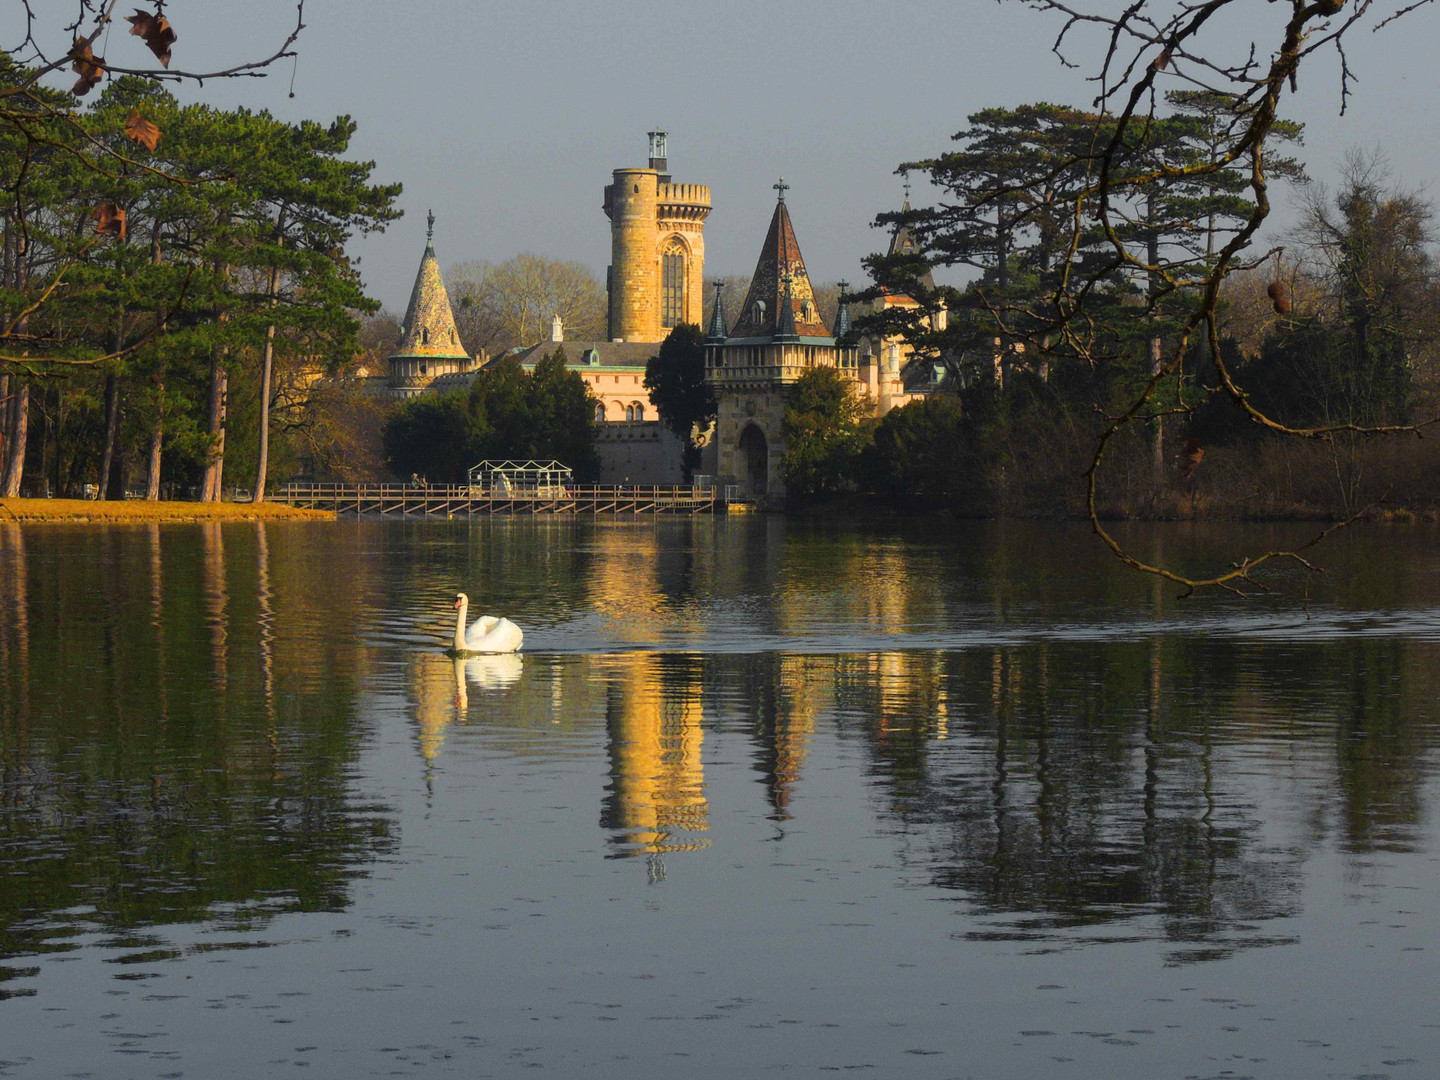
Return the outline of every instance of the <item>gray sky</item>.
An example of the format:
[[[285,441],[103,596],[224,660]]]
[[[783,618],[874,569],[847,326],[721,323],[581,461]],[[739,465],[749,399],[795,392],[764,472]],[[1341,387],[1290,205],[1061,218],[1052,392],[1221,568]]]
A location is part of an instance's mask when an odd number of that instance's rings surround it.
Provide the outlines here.
[[[1012,0],[917,0],[861,3],[847,0],[730,0],[726,3],[636,0],[307,0],[291,100],[289,60],[265,79],[212,82],[180,93],[221,105],[246,104],[292,120],[352,114],[359,126],[351,155],[376,161],[376,179],[404,182],[404,219],[355,245],[369,291],[391,309],[403,311],[423,246],[426,208],[437,213],[436,249],[443,265],[466,259],[501,261],[521,251],[581,261],[603,276],[610,239],[600,200],[612,168],[645,165],[647,129],[668,129],[671,170],[677,181],[710,184],[715,206],[706,226],[708,274],[750,274],[771,213],[778,175],[793,185],[787,197],[811,275],[818,281],[863,278],[859,259],[884,243],[869,221],[902,199],[898,162],[943,151],[970,111],[1043,100],[1089,106],[1094,89],[1049,52],[1059,23]],[[1440,81],[1435,74],[1440,12],[1432,5],[1377,34],[1357,32],[1346,50],[1359,81],[1347,115],[1340,118],[1338,64],[1330,53],[1307,68],[1286,114],[1308,124],[1303,156],[1317,180],[1329,180],[1346,148],[1382,149],[1406,186],[1429,189],[1440,170]],[[171,0],[166,11],[176,29],[175,66],[196,69],[251,59],[275,50],[294,20],[294,0]],[[100,52],[120,64],[142,62],[143,46],[121,22]],[[38,0],[39,13],[56,12],[52,46],[74,2]],[[1273,18],[1288,6],[1248,1],[1256,19]],[[16,40],[13,10],[0,21],[6,45]],[[1074,0],[1079,7],[1110,8],[1111,0]],[[1096,55],[1077,46],[1077,61]]]

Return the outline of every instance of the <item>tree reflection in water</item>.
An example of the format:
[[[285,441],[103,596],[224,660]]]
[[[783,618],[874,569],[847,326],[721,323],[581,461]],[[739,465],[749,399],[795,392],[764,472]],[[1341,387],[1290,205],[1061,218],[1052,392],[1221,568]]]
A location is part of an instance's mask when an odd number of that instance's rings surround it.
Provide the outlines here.
[[[70,937],[99,930],[137,948],[151,941],[136,931],[177,922],[207,922],[253,932],[275,911],[339,910],[348,904],[353,874],[391,844],[385,808],[357,805],[348,782],[362,738],[352,718],[357,684],[367,662],[361,648],[276,648],[279,626],[321,609],[339,621],[356,613],[349,591],[319,564],[324,551],[298,544],[287,561],[288,589],[272,590],[272,548],[286,542],[259,525],[49,531],[41,537],[0,524],[0,575],[7,592],[0,618],[0,840],[0,959],[67,949]]]

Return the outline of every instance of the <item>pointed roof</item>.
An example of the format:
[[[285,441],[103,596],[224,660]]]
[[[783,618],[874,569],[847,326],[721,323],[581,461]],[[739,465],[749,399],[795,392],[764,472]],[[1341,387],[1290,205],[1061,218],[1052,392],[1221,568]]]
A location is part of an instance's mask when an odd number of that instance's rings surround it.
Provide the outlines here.
[[[899,255],[914,256],[918,254],[918,250],[907,226],[902,222],[897,222],[886,255],[891,257]],[[918,280],[928,290],[933,290],[935,285],[931,271],[927,268]],[[907,195],[900,212],[907,215],[912,210]]]
[[[453,314],[431,239],[427,231],[427,241],[404,320],[401,340],[391,355],[397,357],[429,357],[463,359],[467,357],[456,331]],[[433,230],[433,214],[429,219]]]
[[[777,308],[779,315],[774,340],[779,341],[792,342],[799,341],[792,294],[793,276],[786,272],[782,277],[782,289],[780,302]]]
[[[791,327],[787,327],[788,332],[804,337],[830,338],[830,333],[815,304],[813,291],[785,201],[783,180],[777,187],[782,188],[751,282],[751,286],[731,336],[739,338],[771,338],[781,332],[779,315],[786,298],[785,276],[789,275],[788,299]],[[806,318],[808,300],[810,317]],[[764,308],[757,311],[757,301]]]
[[[715,290],[712,315],[707,333],[706,340],[712,342],[723,342],[729,335],[722,299],[724,281],[718,279],[714,282]]]
[[[846,338],[850,336],[853,329],[847,292],[849,285],[848,281],[842,280],[838,283],[840,291],[835,319],[834,334],[837,342],[844,344]]]

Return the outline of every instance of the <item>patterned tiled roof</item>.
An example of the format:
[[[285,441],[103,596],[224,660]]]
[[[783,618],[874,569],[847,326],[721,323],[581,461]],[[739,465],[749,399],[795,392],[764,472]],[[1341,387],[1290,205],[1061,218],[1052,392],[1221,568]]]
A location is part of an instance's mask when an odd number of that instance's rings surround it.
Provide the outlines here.
[[[432,243],[428,239],[404,320],[401,340],[392,357],[428,357],[465,359],[466,355],[456,331],[452,310]]]
[[[786,292],[785,275],[789,274],[789,300],[793,321],[793,331],[788,324],[784,331],[804,337],[830,337],[830,332],[819,313],[803,258],[783,196],[778,202],[753,275],[749,292],[730,336],[738,338],[774,337],[781,329],[778,315]],[[810,318],[806,318],[807,301]],[[757,302],[764,306],[757,311]]]

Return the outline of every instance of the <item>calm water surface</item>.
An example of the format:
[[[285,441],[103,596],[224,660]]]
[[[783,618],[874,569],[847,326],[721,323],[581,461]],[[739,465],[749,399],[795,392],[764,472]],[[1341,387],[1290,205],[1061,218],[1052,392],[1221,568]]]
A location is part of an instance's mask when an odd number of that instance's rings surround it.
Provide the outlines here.
[[[1440,1070],[1440,848],[1436,808],[1440,669],[1440,533],[1361,527],[1328,543],[1319,579],[1287,572],[1262,599],[1189,598],[1125,571],[1081,528],[1008,524],[852,530],[757,518],[672,521],[517,521],[0,529],[0,1077],[174,1077],[516,1075],[719,1078],[857,1070],[920,1078],[1423,1077]],[[1158,527],[1132,534],[1140,553],[1198,565],[1309,532]],[[454,591],[526,628],[524,654],[457,663],[444,655]]]

